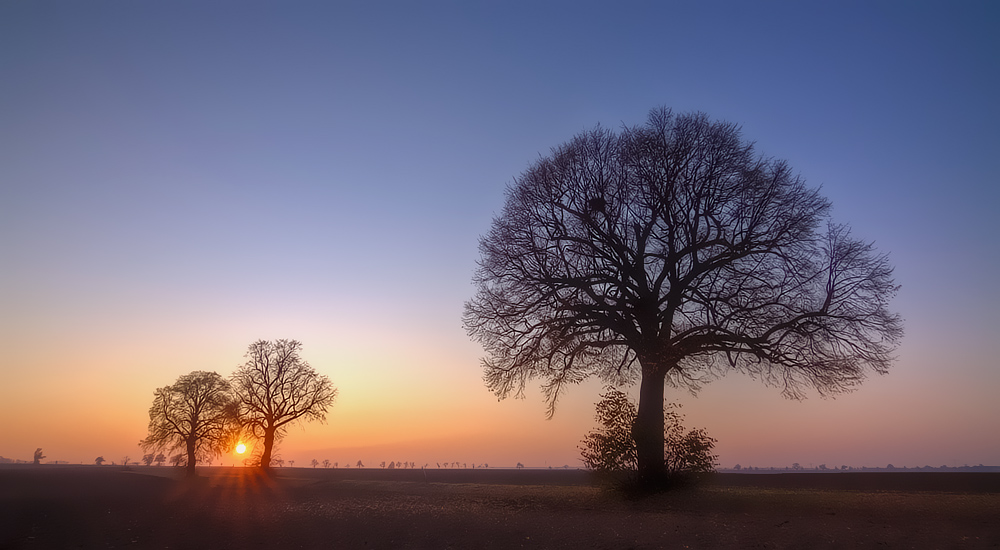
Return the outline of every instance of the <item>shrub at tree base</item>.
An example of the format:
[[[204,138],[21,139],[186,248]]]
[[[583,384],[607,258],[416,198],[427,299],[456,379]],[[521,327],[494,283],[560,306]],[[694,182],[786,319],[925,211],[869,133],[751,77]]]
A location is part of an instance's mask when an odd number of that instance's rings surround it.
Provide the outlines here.
[[[684,417],[677,410],[681,405],[670,403],[665,406],[665,432],[664,465],[667,475],[664,487],[638,487],[638,465],[636,443],[633,433],[637,415],[637,408],[623,391],[608,386],[596,406],[596,418],[602,427],[584,437],[580,450],[585,466],[607,480],[627,488],[652,490],[690,484],[715,471],[718,457],[712,451],[717,440],[709,436],[705,429],[686,430],[682,423]]]

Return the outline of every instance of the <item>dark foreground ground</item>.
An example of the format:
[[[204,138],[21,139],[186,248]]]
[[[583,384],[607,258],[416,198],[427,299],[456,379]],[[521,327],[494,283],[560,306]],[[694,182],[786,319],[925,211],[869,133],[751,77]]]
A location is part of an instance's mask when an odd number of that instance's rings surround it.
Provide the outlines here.
[[[587,473],[574,471],[452,470],[413,471],[280,469],[272,479],[243,468],[204,468],[195,482],[177,479],[178,470],[162,467],[38,466],[0,466],[0,549],[73,548],[616,548],[1000,548],[1000,473],[867,473],[750,475],[720,474],[706,486],[633,500],[592,485]]]

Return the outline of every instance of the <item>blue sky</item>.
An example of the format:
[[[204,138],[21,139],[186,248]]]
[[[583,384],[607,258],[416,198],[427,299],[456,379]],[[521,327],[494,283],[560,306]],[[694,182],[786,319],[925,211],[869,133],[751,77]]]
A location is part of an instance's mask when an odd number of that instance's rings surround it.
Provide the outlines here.
[[[1000,370],[989,343],[996,337],[1000,257],[994,213],[998,205],[1000,94],[1000,9],[992,2],[623,2],[424,2],[213,2],[129,3],[11,2],[0,5],[0,341],[3,348],[0,414],[8,417],[33,402],[53,411],[87,410],[73,425],[44,415],[17,428],[0,427],[0,456],[27,456],[38,446],[81,462],[94,453],[128,453],[144,431],[152,390],[198,368],[230,373],[255,338],[302,339],[307,358],[342,388],[328,426],[310,426],[286,440],[288,456],[349,449],[357,456],[395,447],[418,456],[421,427],[442,446],[499,463],[516,455],[486,449],[517,448],[536,462],[576,460],[576,443],[591,426],[596,384],[574,390],[551,422],[537,391],[525,401],[497,403],[481,384],[477,349],[464,334],[459,317],[478,255],[476,242],[502,207],[504,187],[533,160],[587,127],[641,124],[649,109],[663,105],[737,123],[762,154],[782,158],[833,201],[835,218],[891,255],[902,290],[893,305],[905,318],[907,333],[895,371],[840,399],[783,402],[776,391],[739,377],[725,377],[685,403],[688,420],[718,436],[723,463],[1000,463],[1000,410],[991,393],[1000,385]],[[73,436],[97,425],[100,443]]]

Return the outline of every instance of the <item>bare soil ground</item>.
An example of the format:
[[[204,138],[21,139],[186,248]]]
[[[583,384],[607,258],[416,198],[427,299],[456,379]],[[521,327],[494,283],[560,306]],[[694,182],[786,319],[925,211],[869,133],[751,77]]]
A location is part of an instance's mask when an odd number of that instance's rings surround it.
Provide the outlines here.
[[[194,481],[180,479],[181,471],[167,467],[25,466],[0,466],[0,549],[71,548],[637,548],[1000,548],[1000,474],[907,473],[719,475],[703,486],[633,500],[594,485],[586,472],[514,470],[339,470],[284,468],[269,478],[245,468],[203,468]]]

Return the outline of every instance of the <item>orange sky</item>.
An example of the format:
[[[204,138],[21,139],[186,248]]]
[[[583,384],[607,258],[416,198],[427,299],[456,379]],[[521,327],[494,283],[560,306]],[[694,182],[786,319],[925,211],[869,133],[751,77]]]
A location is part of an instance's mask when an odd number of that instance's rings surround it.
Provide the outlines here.
[[[400,460],[434,464],[446,460],[500,466],[521,462],[532,466],[579,465],[577,446],[584,433],[593,428],[593,404],[601,387],[594,381],[570,389],[551,421],[544,418],[544,405],[537,387],[528,390],[527,399],[498,401],[483,387],[476,364],[479,352],[457,329],[444,339],[416,332],[400,338],[391,349],[363,336],[363,326],[324,342],[319,332],[305,335],[303,355],[316,369],[332,378],[341,392],[325,424],[310,423],[293,428],[278,450],[281,456],[302,466],[314,458],[344,464],[361,460],[367,465]],[[698,397],[667,392],[684,404],[688,427],[704,426],[719,440],[718,451],[723,465],[785,466],[792,464],[933,466],[988,462],[997,445],[983,436],[995,421],[988,406],[988,386],[943,410],[926,401],[928,395],[946,396],[961,385],[961,380],[928,380],[932,350],[925,359],[903,357],[893,374],[869,380],[858,392],[833,399],[813,397],[801,402],[783,400],[776,390],[734,374],[707,385]],[[233,337],[226,352],[212,346],[214,339],[194,326],[180,339],[186,346],[163,343],[158,354],[148,359],[148,343],[112,346],[95,337],[66,348],[40,348],[9,359],[31,368],[13,370],[0,395],[6,416],[21,410],[18,422],[5,422],[0,443],[1,456],[26,459],[40,446],[51,460],[91,463],[97,455],[119,462],[123,456],[140,457],[137,441],[145,436],[146,415],[155,387],[169,384],[190,370],[211,369],[227,376],[242,359],[243,346]],[[969,419],[956,426],[955,417]]]

